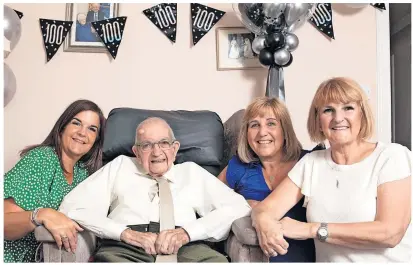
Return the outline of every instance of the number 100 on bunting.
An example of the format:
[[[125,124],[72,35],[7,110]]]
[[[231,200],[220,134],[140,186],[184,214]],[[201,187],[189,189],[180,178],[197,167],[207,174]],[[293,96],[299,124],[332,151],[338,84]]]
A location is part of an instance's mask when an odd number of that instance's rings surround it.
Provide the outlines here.
[[[39,19],[43,39],[44,43],[47,60],[47,62],[51,60],[58,50],[65,39],[72,26],[73,22],[71,21],[65,21],[45,19]]]
[[[204,37],[219,20],[224,16],[225,12],[200,4],[195,3],[191,3],[192,30],[192,34],[193,44],[196,45],[200,39]]]
[[[143,12],[148,19],[171,41],[174,43],[176,42],[177,22],[177,3],[162,3],[164,4],[159,4],[152,7],[144,10]]]
[[[118,17],[92,22],[92,26],[95,28],[96,32],[99,36],[107,49],[114,59],[116,59],[117,54],[122,38],[127,18],[128,17],[122,16],[124,17]]]

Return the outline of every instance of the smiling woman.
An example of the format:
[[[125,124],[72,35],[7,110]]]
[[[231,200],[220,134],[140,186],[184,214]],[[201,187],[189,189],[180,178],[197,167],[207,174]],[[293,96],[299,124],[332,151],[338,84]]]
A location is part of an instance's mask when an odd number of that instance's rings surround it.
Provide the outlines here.
[[[292,169],[276,190],[262,202],[254,208],[252,214],[253,224],[257,232],[261,248],[268,253],[286,253],[285,239],[316,239],[316,262],[355,262],[359,261],[380,262],[409,262],[412,256],[411,227],[411,196],[412,152],[405,147],[394,143],[372,142],[368,140],[373,134],[374,121],[367,97],[358,84],[349,78],[338,77],[327,80],[320,84],[312,102],[307,123],[308,131],[312,140],[318,142],[329,141],[331,148],[317,151],[303,157]],[[307,210],[308,223],[284,215],[299,201],[304,199]]]
[[[234,156],[218,177],[222,181],[241,195],[247,200],[251,207],[255,207],[274,191],[278,189],[279,185],[287,175],[290,169],[309,151],[303,150],[295,134],[287,108],[279,99],[275,98],[262,97],[254,100],[247,108],[244,114],[238,140],[238,144],[237,155]],[[290,246],[287,254],[277,256],[272,252],[264,252],[269,257],[271,262],[314,262],[315,258],[314,244],[313,240],[305,240],[301,241],[288,239],[285,243]],[[298,202],[285,216],[293,216],[303,222],[306,222],[306,212],[302,205],[304,200]]]
[[[102,166],[102,157],[103,135],[105,123],[105,118],[99,107],[93,102],[86,100],[79,100],[74,102],[63,112],[46,138],[41,144],[28,147],[21,151],[21,159],[10,171],[5,174],[4,185],[4,262],[35,262],[36,250],[39,244],[35,239],[33,232],[36,226],[43,225],[51,232],[59,247],[63,246],[68,251],[76,251],[76,232],[83,230],[76,223],[57,210],[64,196],[91,174]]]

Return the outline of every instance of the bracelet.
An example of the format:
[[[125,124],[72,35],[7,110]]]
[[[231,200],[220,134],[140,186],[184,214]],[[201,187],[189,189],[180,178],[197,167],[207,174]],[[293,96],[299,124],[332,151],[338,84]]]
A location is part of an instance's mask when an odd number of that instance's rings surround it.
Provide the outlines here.
[[[37,215],[40,209],[42,209],[42,207],[39,207],[37,208],[36,209],[32,211],[31,216],[31,221],[34,225],[39,226],[43,225],[37,221]]]

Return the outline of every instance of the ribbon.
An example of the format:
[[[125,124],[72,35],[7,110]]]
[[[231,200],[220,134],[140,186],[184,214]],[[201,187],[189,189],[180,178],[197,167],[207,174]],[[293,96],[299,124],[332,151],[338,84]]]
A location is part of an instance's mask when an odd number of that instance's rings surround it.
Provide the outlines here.
[[[276,97],[285,102],[285,96],[284,79],[283,68],[272,65],[269,69],[267,79],[267,83],[265,96],[270,97]]]

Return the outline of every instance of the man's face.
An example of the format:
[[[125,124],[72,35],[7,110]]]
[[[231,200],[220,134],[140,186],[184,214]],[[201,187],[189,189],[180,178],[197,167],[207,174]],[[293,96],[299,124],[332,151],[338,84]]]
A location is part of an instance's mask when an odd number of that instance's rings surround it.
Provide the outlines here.
[[[180,145],[177,141],[173,142],[169,133],[169,127],[165,122],[158,120],[154,120],[143,125],[137,132],[140,146],[134,146],[133,150],[138,162],[151,177],[161,177],[170,169],[174,162]],[[160,144],[154,144],[152,143],[159,143]],[[166,143],[172,143],[169,145]]]
[[[92,3],[91,6],[92,11],[97,12],[98,12],[100,8],[100,4],[98,3]]]

